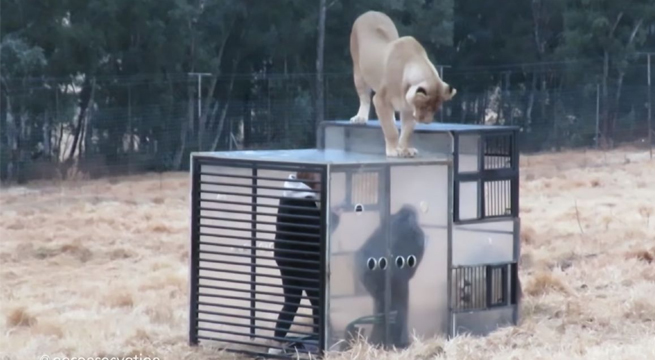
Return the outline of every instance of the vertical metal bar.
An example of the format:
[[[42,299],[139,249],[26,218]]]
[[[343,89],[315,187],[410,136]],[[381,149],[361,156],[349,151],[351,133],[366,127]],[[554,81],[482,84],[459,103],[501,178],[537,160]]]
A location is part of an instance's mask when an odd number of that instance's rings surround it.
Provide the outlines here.
[[[648,53],[647,58],[647,64],[648,62],[647,71],[647,75],[648,93],[647,91],[648,99],[648,138],[649,144],[650,158],[652,161],[653,155],[653,150],[652,137],[653,133],[652,124],[652,106],[651,83],[651,53]]]
[[[510,284],[509,302],[514,305],[513,316],[514,324],[518,324],[519,316],[519,302],[520,300],[518,296],[519,281],[518,274],[518,264],[520,257],[521,248],[520,237],[520,233],[521,223],[520,218],[514,218],[514,263],[510,267]]]
[[[471,277],[471,282],[475,284],[476,288],[476,301],[474,306],[479,308],[484,306],[486,298],[485,294],[484,294],[486,286],[483,287],[484,282],[482,280],[484,275],[485,279],[486,277],[484,273],[485,269],[484,265],[473,268],[475,275]]]
[[[477,182],[478,190],[478,197],[477,202],[478,206],[477,219],[483,219],[486,217],[485,204],[485,177],[483,173],[485,169],[485,162],[484,160],[486,152],[487,140],[483,133],[479,133],[478,144],[478,184]]]
[[[196,158],[192,154],[191,159],[191,224],[190,228],[191,232],[190,241],[190,302],[189,325],[189,341],[190,345],[198,345],[198,309],[199,263],[199,237],[200,195],[200,167]]]
[[[599,131],[599,127],[600,107],[600,86],[598,83],[596,86],[596,122],[595,133],[596,133],[595,140],[595,144],[597,150],[599,146],[599,135],[600,137]]]
[[[519,141],[518,137],[519,133],[518,130],[515,130],[512,139],[512,146],[513,170],[516,172],[512,180],[511,203],[512,216],[518,218],[520,213],[519,210],[520,204],[519,200],[520,174],[520,160]]]
[[[321,203],[320,222],[321,226],[320,233],[320,268],[319,297],[319,307],[321,311],[319,315],[319,334],[318,353],[321,357],[327,348],[327,336],[330,332],[328,319],[330,318],[330,313],[328,296],[329,276],[329,261],[330,253],[328,240],[329,238],[330,219],[327,218],[330,211],[328,194],[330,186],[329,181],[329,169],[327,166],[321,170],[321,182],[320,205]]]
[[[201,89],[202,75],[198,73],[198,100],[197,98],[198,104],[197,103],[198,111],[198,150],[202,152],[202,142],[203,126],[201,118],[201,97],[202,99]]]
[[[447,266],[446,270],[448,274],[447,281],[448,290],[447,291],[448,301],[447,316],[448,320],[445,333],[450,337],[454,336],[453,319],[453,293],[452,284],[453,266],[452,262],[453,256],[452,252],[453,246],[453,233],[454,205],[457,201],[453,201],[454,197],[454,191],[455,185],[453,180],[455,171],[454,166],[448,165],[447,178],[447,204],[448,208],[447,215]],[[456,284],[459,284],[459,275],[457,272],[456,277]]]
[[[384,312],[385,334],[385,347],[389,345],[390,341],[390,323],[389,319],[391,296],[391,271],[389,271],[391,264],[389,264],[391,257],[391,241],[390,237],[391,231],[391,225],[389,220],[390,216],[391,184],[391,165],[386,164],[384,174],[385,172],[384,181],[385,191],[383,192],[384,196],[384,201],[382,205],[382,211],[383,221],[382,223],[386,225],[386,230],[385,234],[386,240],[386,247],[385,252],[388,264],[387,268],[384,272],[385,276],[385,291]],[[395,317],[398,321],[398,316]]]
[[[451,132],[452,137],[453,141],[452,148],[452,159],[453,163],[449,180],[453,184],[449,183],[449,187],[453,192],[452,196],[449,200],[448,206],[451,207],[452,205],[452,213],[449,217],[449,221],[459,221],[459,181],[458,177],[459,169],[459,134]]]
[[[253,163],[252,174],[252,186],[251,209],[252,213],[251,218],[251,248],[250,252],[251,256],[250,293],[251,297],[250,302],[250,329],[251,339],[253,339],[255,332],[256,302],[256,264],[257,230],[257,196],[258,192],[257,190],[258,182],[257,178],[258,174],[257,164]]]
[[[509,288],[509,280],[511,273],[510,268],[511,270],[511,265],[509,266],[506,265],[499,269],[502,271],[500,272],[501,278],[501,289],[502,301],[502,305],[509,305],[509,297],[507,296]]]
[[[511,281],[512,285],[511,298],[511,303],[516,307],[515,309],[517,313],[516,315],[518,316],[518,263],[514,263],[510,265],[511,267]]]
[[[488,265],[483,267],[485,274],[486,293],[485,296],[485,308],[487,309],[491,308],[493,303],[492,298],[493,280],[492,282],[493,276],[493,267]]]

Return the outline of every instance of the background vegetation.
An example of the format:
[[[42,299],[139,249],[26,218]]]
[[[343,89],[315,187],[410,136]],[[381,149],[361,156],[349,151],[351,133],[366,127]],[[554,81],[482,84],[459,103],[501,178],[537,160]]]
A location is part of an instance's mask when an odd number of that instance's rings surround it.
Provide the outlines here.
[[[351,24],[358,15],[369,9],[384,11],[394,19],[401,34],[418,37],[447,80],[459,89],[458,96],[437,117],[446,122],[519,124],[523,129],[523,151],[586,146],[614,147],[618,142],[648,142],[648,105],[653,99],[647,84],[647,52],[655,52],[655,3],[651,0],[507,0],[500,2],[472,0],[259,0],[0,0],[0,180],[22,182],[39,178],[67,177],[79,172],[94,177],[113,174],[186,169],[190,151],[205,150],[312,147],[315,142],[316,121],[350,118],[357,110],[348,45]]]

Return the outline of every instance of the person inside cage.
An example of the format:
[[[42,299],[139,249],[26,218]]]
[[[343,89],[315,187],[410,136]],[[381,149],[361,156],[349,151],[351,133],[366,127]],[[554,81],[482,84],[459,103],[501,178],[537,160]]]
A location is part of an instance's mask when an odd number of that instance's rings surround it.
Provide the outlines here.
[[[298,172],[297,175],[290,175],[284,185],[283,197],[280,199],[276,222],[276,232],[274,246],[274,258],[279,268],[282,280],[284,296],[284,304],[279,314],[274,335],[278,341],[283,342],[297,312],[304,290],[312,306],[313,321],[312,336],[318,338],[320,306],[319,300],[320,274],[321,211],[320,206],[321,181],[319,173],[305,172]],[[330,211],[331,231],[338,226],[340,211]],[[300,332],[307,333],[306,328],[311,328],[304,326]],[[274,348],[268,352],[278,352]]]

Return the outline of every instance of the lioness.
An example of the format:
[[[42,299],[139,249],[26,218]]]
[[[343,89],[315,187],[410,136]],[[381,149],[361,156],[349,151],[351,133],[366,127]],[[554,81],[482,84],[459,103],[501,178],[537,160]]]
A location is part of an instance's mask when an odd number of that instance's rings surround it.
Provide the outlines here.
[[[409,147],[409,140],[417,121],[424,123],[432,122],[434,114],[444,101],[450,101],[458,91],[442,80],[434,66],[430,61],[424,48],[414,37],[408,36],[400,37],[393,22],[386,14],[375,11],[368,11],[357,18],[353,25],[350,38],[350,50],[353,63],[354,81],[360,102],[359,110],[355,116],[350,119],[351,123],[364,123],[368,122],[371,100],[371,90],[376,91],[373,100],[378,118],[384,134],[386,146],[386,155],[392,157],[413,157],[418,153],[417,149]],[[402,131],[399,137],[395,123],[395,111],[399,111]]]

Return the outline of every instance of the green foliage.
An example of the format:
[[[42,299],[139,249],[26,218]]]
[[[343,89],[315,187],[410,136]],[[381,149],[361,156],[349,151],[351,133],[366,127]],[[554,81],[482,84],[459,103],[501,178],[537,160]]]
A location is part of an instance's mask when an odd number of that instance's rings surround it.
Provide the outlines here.
[[[0,34],[0,179],[25,177],[26,165],[40,157],[57,164],[66,159],[77,159],[81,165],[96,158],[96,167],[122,166],[130,157],[141,162],[128,170],[182,169],[190,151],[227,149],[237,147],[312,146],[314,132],[319,1],[299,0],[256,1],[252,0],[2,0]],[[626,127],[638,132],[643,128],[646,98],[644,86],[645,58],[641,51],[655,51],[655,3],[651,0],[510,0],[499,2],[471,0],[327,0],[324,54],[326,119],[348,119],[359,106],[352,82],[349,37],[353,20],[367,10],[384,11],[396,22],[401,36],[412,35],[423,44],[435,66],[448,65],[443,76],[460,91],[445,113],[445,121],[482,122],[489,113],[497,114],[499,121],[523,125],[535,148],[583,144],[595,135],[596,90],[601,89],[603,136],[612,137],[614,128]],[[202,78],[201,94],[197,93],[198,78],[190,72],[212,74]]]

